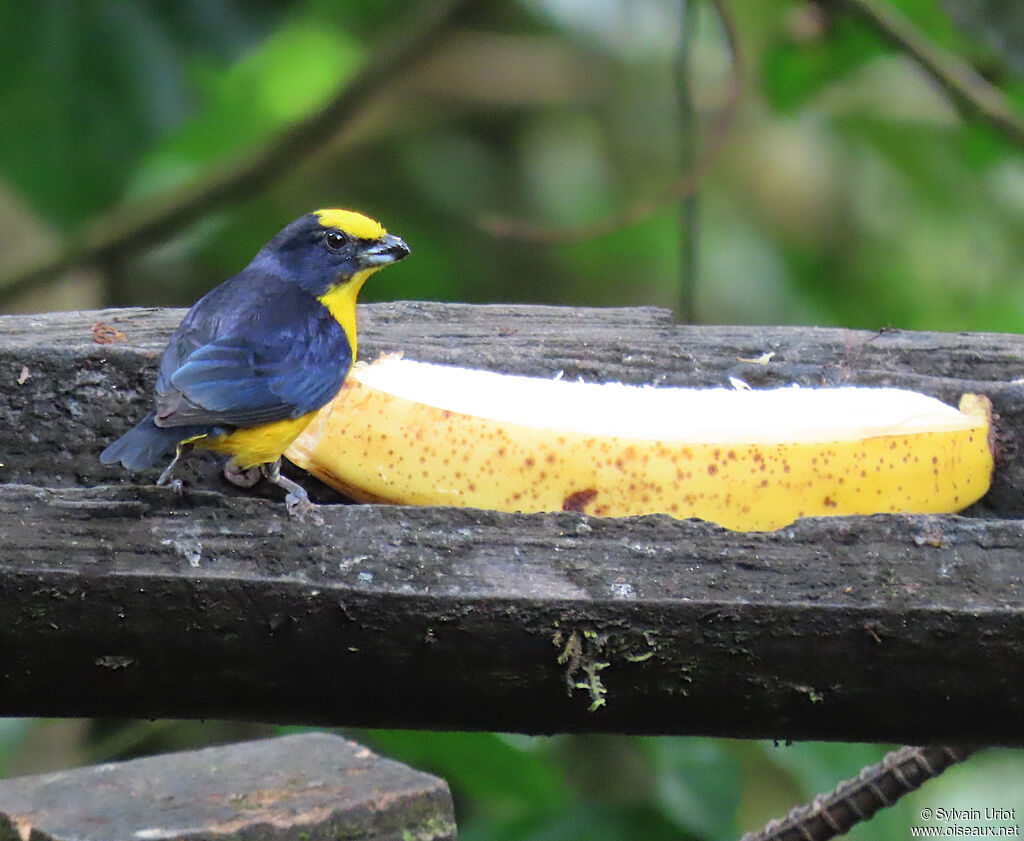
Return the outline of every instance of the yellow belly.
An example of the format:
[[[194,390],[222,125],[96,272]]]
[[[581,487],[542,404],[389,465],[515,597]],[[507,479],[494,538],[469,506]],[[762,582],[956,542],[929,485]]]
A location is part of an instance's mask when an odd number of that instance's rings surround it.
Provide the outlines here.
[[[314,411],[293,419],[287,419],[249,428],[242,428],[226,434],[214,437],[203,437],[193,440],[195,446],[232,456],[237,466],[243,469],[276,461],[306,427],[318,412]]]

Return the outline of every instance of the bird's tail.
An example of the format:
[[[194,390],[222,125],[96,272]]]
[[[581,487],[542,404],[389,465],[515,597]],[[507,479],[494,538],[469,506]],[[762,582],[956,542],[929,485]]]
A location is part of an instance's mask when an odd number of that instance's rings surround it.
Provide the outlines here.
[[[104,464],[112,464],[119,462],[128,470],[136,471],[150,466],[177,447],[179,443],[196,435],[199,428],[190,426],[162,428],[154,423],[155,414],[151,413],[126,433],[107,447],[100,455],[100,461]]]

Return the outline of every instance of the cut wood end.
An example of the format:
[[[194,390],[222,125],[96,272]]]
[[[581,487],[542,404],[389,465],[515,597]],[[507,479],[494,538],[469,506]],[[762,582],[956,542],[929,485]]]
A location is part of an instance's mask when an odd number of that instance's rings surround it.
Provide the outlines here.
[[[233,837],[337,839],[340,825],[349,836],[370,839],[409,837],[434,841],[456,838],[450,794],[444,781],[380,757],[358,745],[325,733],[307,733],[102,765],[51,774],[0,781],[0,836],[5,824],[12,825],[20,838],[72,839],[158,841],[187,838]]]

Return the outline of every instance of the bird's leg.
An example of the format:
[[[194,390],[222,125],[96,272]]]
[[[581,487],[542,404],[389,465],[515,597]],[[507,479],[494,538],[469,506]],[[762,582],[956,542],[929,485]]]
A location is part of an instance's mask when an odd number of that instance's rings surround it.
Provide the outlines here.
[[[260,480],[263,475],[261,468],[257,466],[246,469],[242,469],[232,457],[224,464],[223,474],[226,480],[238,487],[247,488],[251,488]]]
[[[281,457],[274,462],[262,465],[262,473],[268,481],[287,491],[285,502],[289,515],[296,516],[302,518],[311,513],[318,518],[315,504],[311,502],[305,489],[297,483],[281,475]]]
[[[287,491],[288,495],[286,502],[293,504],[300,502],[308,501],[308,494],[304,488],[281,474],[281,460],[279,457],[275,462],[262,465],[263,474],[267,480]]]
[[[174,469],[184,454],[192,448],[190,442],[182,442],[177,445],[174,457],[158,478],[156,483],[159,487],[169,483],[174,493],[180,496],[183,491],[183,482],[179,479],[171,479],[172,474]]]

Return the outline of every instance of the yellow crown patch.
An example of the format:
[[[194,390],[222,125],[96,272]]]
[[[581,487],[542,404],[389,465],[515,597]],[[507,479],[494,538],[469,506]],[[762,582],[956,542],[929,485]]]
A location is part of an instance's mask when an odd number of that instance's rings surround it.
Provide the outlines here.
[[[314,212],[320,224],[325,227],[335,228],[361,239],[376,239],[386,234],[386,230],[376,221],[354,211],[339,209],[322,209]]]

